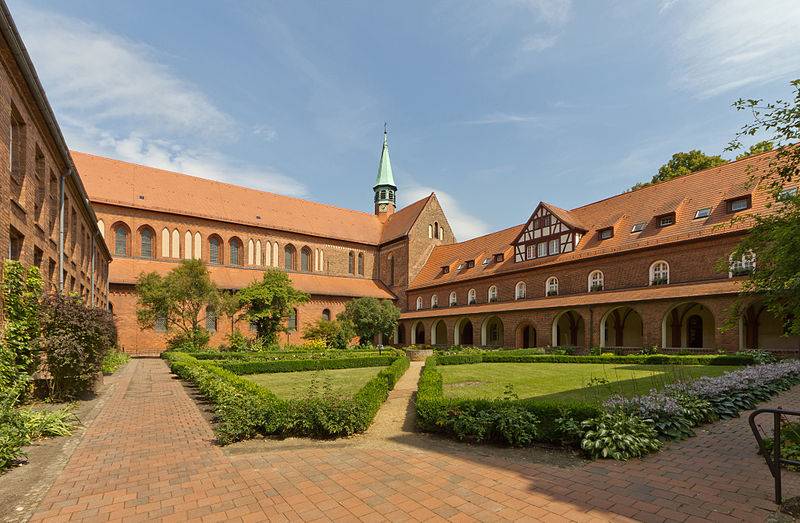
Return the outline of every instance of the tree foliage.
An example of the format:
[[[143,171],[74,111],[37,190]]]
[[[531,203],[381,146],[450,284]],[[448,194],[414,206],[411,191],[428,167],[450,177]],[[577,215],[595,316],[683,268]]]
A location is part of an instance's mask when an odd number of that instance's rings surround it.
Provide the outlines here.
[[[375,336],[381,334],[385,337],[389,336],[396,327],[400,312],[398,308],[389,300],[380,300],[370,297],[363,297],[352,300],[346,304],[344,312],[340,313],[337,319],[348,322],[352,325],[354,332],[359,338],[362,345],[371,342]]]
[[[31,376],[37,370],[40,360],[37,348],[37,341],[40,335],[39,302],[42,291],[42,282],[38,269],[34,267],[26,268],[17,261],[5,260],[3,264],[2,296],[3,316],[5,321],[0,348],[0,389],[15,390],[15,395],[22,399]]]
[[[669,180],[698,171],[718,166],[728,162],[719,155],[708,155],[699,150],[691,150],[687,152],[680,152],[673,154],[670,160],[659,168],[658,174],[654,175],[650,181],[636,184],[631,189],[636,189]]]
[[[137,319],[142,328],[153,328],[158,320],[165,321],[167,332],[173,333],[173,339],[207,341],[208,336],[202,325],[205,318],[205,311],[208,306],[215,306],[218,300],[218,292],[203,262],[199,260],[184,260],[164,277],[154,272],[140,275],[137,284],[138,302]]]
[[[310,297],[305,293],[294,289],[290,278],[286,273],[278,269],[270,268],[265,271],[262,280],[253,283],[237,292],[240,303],[244,309],[244,318],[255,327],[259,341],[263,344],[271,344],[277,342],[277,334],[286,330],[285,320],[291,313],[293,308],[308,301]]]
[[[774,145],[772,141],[766,140],[762,140],[750,146],[747,150],[736,156],[736,159],[739,160],[758,154],[774,150]]]
[[[346,349],[351,340],[356,335],[350,322],[338,320],[328,320],[321,318],[314,323],[307,325],[303,332],[303,339],[308,340],[322,340],[328,349]]]
[[[741,99],[733,104],[736,109],[751,112],[752,121],[743,127],[729,145],[728,150],[742,149],[741,139],[765,133],[778,152],[765,161],[751,165],[752,182],[769,193],[771,200],[769,204],[771,212],[749,216],[754,222],[753,228],[734,253],[735,258],[750,252],[755,255],[756,269],[745,283],[745,290],[758,293],[770,313],[784,321],[785,332],[792,335],[800,335],[800,232],[800,198],[795,190],[794,194],[785,190],[796,186],[800,175],[800,148],[796,145],[800,139],[800,79],[791,82],[794,91],[792,99],[769,102],[752,99],[745,100]]]

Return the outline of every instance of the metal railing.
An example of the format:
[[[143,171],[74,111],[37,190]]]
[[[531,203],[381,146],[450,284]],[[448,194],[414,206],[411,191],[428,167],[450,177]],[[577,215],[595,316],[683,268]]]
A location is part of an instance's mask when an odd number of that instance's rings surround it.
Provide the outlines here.
[[[800,412],[780,409],[763,408],[755,410],[751,413],[748,420],[752,431],[758,443],[761,453],[764,457],[766,463],[774,479],[775,493],[775,503],[780,505],[782,502],[781,465],[791,465],[800,466],[800,461],[786,459],[781,456],[781,429],[783,416],[796,416],[800,417]],[[765,442],[759,431],[755,420],[758,415],[768,413],[773,414],[773,445],[772,452],[766,447]]]

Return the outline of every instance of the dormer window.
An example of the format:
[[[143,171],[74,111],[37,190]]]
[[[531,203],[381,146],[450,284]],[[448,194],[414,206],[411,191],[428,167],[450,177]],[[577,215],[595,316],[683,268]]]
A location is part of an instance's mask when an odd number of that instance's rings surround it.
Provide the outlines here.
[[[670,213],[657,217],[657,223],[658,227],[665,227],[673,225],[675,222],[675,213]]]
[[[731,213],[739,212],[747,209],[751,207],[751,198],[748,194],[748,196],[729,200],[727,204],[728,212]]]
[[[631,229],[631,233],[637,233],[643,231],[645,227],[645,222],[640,222],[634,224]]]
[[[614,233],[613,227],[608,227],[598,231],[598,236],[600,240],[604,240],[609,239],[613,237],[613,231]]]
[[[494,259],[495,263],[499,263],[504,261],[504,254],[502,253],[498,253],[494,255]]]
[[[450,268],[447,264],[446,266],[442,266],[441,269],[443,274],[447,274],[450,272]]]
[[[473,268],[475,265],[475,261],[473,260],[467,260],[465,263],[465,267],[466,269]]]
[[[708,217],[711,213],[711,208],[703,208],[699,209],[695,212],[694,219],[699,219]]]
[[[586,230],[571,213],[540,203],[527,223],[513,242],[515,262],[521,262],[575,251],[582,235]],[[502,261],[502,253],[498,253],[494,256],[497,262]]]

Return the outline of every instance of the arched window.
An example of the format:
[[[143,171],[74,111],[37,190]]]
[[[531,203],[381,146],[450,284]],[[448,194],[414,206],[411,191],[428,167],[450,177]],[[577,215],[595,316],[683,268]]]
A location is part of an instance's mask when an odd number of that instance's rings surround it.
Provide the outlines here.
[[[255,259],[255,245],[253,240],[249,238],[247,246],[247,265],[250,266],[254,265]]]
[[[348,255],[348,272],[351,274],[355,274],[355,256],[354,252],[350,251]]]
[[[437,294],[433,294],[431,298],[431,308],[437,308],[438,306],[438,296]]]
[[[449,298],[449,305],[451,306],[455,306],[457,303],[457,295],[455,291],[454,291],[450,293]]]
[[[729,277],[743,276],[751,274],[755,268],[755,254],[751,252],[743,253],[740,258],[734,258],[732,254],[729,258]]]
[[[489,287],[488,292],[488,301],[491,303],[496,302],[498,298],[497,297],[497,287],[493,285]]]
[[[271,266],[272,264],[272,246],[271,242],[267,241],[265,242],[264,257],[264,265],[267,266]]]
[[[121,222],[114,225],[113,229],[114,231],[114,255],[119,256],[129,256],[129,245],[130,231],[127,225]]]
[[[471,305],[476,303],[476,293],[475,289],[470,289],[468,292],[468,305]]]
[[[552,276],[547,279],[546,284],[546,296],[555,296],[559,294],[559,282],[557,277]]]
[[[103,220],[101,219],[97,221],[97,225],[101,235],[101,237],[105,238],[105,225]]]
[[[165,258],[170,258],[170,233],[168,229],[164,227],[161,233],[161,256]]]
[[[139,232],[140,238],[140,257],[151,259],[155,257],[154,240],[155,233],[152,229],[146,226],[141,227]]]
[[[395,264],[394,259],[391,255],[388,260],[389,262],[389,285],[392,286],[395,284]]]
[[[428,226],[428,234],[429,238],[433,238],[433,226],[434,225],[430,224]]]
[[[418,297],[416,301],[416,310],[421,310],[423,305],[423,302],[422,297]]]
[[[322,318],[327,321],[330,321],[331,319],[331,314],[330,310],[326,308],[327,309],[323,309],[322,314]]]
[[[434,224],[433,228],[434,238],[439,239],[440,237],[440,233],[438,221],[437,220]]]
[[[669,284],[669,265],[665,260],[655,262],[651,265],[649,273],[650,285],[662,285]]]
[[[312,254],[310,248],[304,246],[301,250],[301,258],[300,256],[301,264],[301,271],[306,272],[311,272],[311,260]]]
[[[438,239],[443,240],[444,238],[444,226],[440,226],[439,229],[439,234]]]
[[[365,272],[364,261],[364,254],[359,252],[358,257],[358,274],[363,276]]]
[[[515,287],[515,299],[519,300],[520,299],[524,299],[526,296],[526,286],[525,282],[518,282]]]
[[[284,249],[284,268],[288,271],[295,270],[296,266],[296,251],[295,247],[291,244],[287,244]]]
[[[196,232],[194,236],[194,258],[200,260],[202,259],[202,238],[200,232]]]
[[[180,258],[180,232],[175,228],[172,232],[171,240],[171,244],[172,258]]]
[[[206,310],[206,314],[205,321],[206,329],[211,333],[215,333],[217,329],[217,317],[216,312],[213,306],[208,306]]]
[[[229,261],[230,265],[242,265],[243,259],[243,246],[242,241],[235,237],[229,241],[230,252]]]
[[[298,310],[295,308],[290,311],[287,322],[287,330],[290,332],[296,331],[298,324]]]
[[[184,238],[184,259],[191,259],[193,251],[192,240],[193,237],[191,231],[186,231]]]
[[[602,291],[604,288],[604,276],[602,271],[598,270],[593,270],[590,274],[588,278],[588,291],[591,292]]]
[[[216,235],[209,236],[209,259],[211,264],[223,264],[223,256],[222,241],[220,237]]]

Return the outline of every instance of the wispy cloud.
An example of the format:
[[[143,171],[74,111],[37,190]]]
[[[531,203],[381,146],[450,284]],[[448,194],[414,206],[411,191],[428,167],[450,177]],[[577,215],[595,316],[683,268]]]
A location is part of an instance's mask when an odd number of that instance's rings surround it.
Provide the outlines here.
[[[458,122],[464,125],[484,125],[507,124],[540,123],[542,123],[542,117],[536,115],[532,115],[508,113],[493,113],[477,119]]]
[[[663,15],[670,17],[670,37],[674,37],[673,50],[673,85],[702,98],[713,96],[749,85],[758,85],[781,79],[791,80],[800,74],[800,5],[794,0],[773,0],[769,2],[754,2],[747,0],[721,0],[714,2],[700,2],[664,3],[661,10]]]
[[[456,198],[447,192],[423,185],[412,185],[404,188],[398,192],[400,206],[405,206],[429,195],[431,192],[435,192],[438,199],[458,241],[462,241],[489,233],[489,227],[485,222],[463,209]]]
[[[234,139],[241,131],[237,122],[217,106],[195,85],[179,77],[160,61],[157,52],[145,44],[128,39],[81,20],[41,9],[19,4],[13,13],[71,148],[218,180],[245,184],[265,190],[294,195],[305,195],[306,187],[273,169],[248,165],[222,154],[214,145]],[[264,125],[252,130],[270,140],[277,134],[271,127]]]

